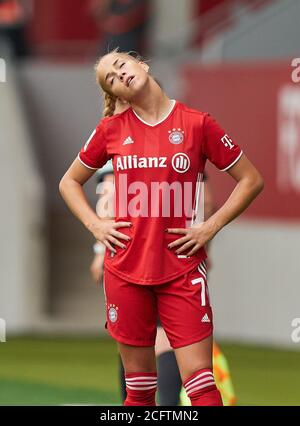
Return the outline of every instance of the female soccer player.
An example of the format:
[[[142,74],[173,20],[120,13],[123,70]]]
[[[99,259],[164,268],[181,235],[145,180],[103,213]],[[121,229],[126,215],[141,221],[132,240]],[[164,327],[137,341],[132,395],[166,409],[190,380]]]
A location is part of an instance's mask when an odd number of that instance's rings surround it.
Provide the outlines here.
[[[212,370],[212,312],[207,291],[204,245],[209,241],[225,226],[245,210],[263,188],[263,180],[259,173],[238,147],[210,115],[190,108],[178,101],[169,99],[150,74],[148,65],[124,53],[115,50],[102,57],[97,64],[97,79],[104,92],[111,97],[112,104],[118,97],[130,103],[131,108],[120,114],[102,119],[60,182],[61,194],[72,211],[93,235],[108,248],[105,257],[105,283],[108,331],[117,342],[125,370],[127,396],[124,405],[154,405],[157,379],[154,347],[157,312],[175,353],[183,384],[193,405],[222,405],[220,394],[216,387]],[[196,225],[192,224],[197,212],[200,181],[207,158],[219,169],[229,173],[237,183],[234,190],[221,208],[207,220]],[[100,219],[86,200],[82,186],[111,157],[113,161],[115,174],[116,198],[115,220]]]

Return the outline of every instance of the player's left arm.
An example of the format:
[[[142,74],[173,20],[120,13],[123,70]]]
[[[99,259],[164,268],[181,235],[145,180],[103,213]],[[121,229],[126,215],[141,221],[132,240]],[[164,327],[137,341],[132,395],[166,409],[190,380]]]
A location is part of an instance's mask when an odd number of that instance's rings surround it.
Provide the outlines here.
[[[177,234],[183,234],[184,236],[171,243],[169,249],[176,248],[176,253],[179,254],[187,250],[191,250],[186,254],[190,257],[209,241],[225,226],[237,217],[244,211],[263,189],[264,184],[262,176],[246,156],[243,154],[237,162],[231,167],[227,171],[237,183],[233,191],[223,206],[205,221],[192,227],[187,229],[179,228],[168,229],[167,232]]]

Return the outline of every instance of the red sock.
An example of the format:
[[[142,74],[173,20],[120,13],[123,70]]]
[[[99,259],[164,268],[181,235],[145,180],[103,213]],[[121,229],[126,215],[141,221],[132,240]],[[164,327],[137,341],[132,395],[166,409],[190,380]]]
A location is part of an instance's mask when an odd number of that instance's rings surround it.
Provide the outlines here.
[[[124,406],[156,406],[155,400],[155,396],[157,385],[157,373],[125,373],[127,397],[124,403]]]
[[[184,388],[186,389],[187,395],[190,398],[192,406],[223,406],[221,395],[217,388],[215,384],[213,373],[211,369],[206,368],[204,369],[200,369],[187,379],[183,383]]]

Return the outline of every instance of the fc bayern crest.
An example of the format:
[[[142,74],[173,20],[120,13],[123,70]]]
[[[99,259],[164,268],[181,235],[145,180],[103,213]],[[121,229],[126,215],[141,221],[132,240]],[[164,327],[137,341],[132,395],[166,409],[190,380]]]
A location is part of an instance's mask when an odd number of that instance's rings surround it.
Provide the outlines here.
[[[184,131],[179,128],[173,128],[173,129],[168,131],[169,135],[169,140],[171,143],[176,145],[182,143],[184,139]]]
[[[110,304],[108,308],[109,308],[108,313],[109,320],[114,323],[117,321],[118,317],[118,307],[114,305]]]

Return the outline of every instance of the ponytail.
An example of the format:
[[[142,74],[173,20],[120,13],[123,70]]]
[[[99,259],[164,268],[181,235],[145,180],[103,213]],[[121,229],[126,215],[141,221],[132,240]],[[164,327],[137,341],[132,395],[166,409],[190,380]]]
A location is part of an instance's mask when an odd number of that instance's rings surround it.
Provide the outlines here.
[[[106,92],[103,93],[105,93],[104,98],[104,102],[103,117],[109,117],[114,115],[114,113],[116,105],[116,98],[114,97],[110,94]]]

